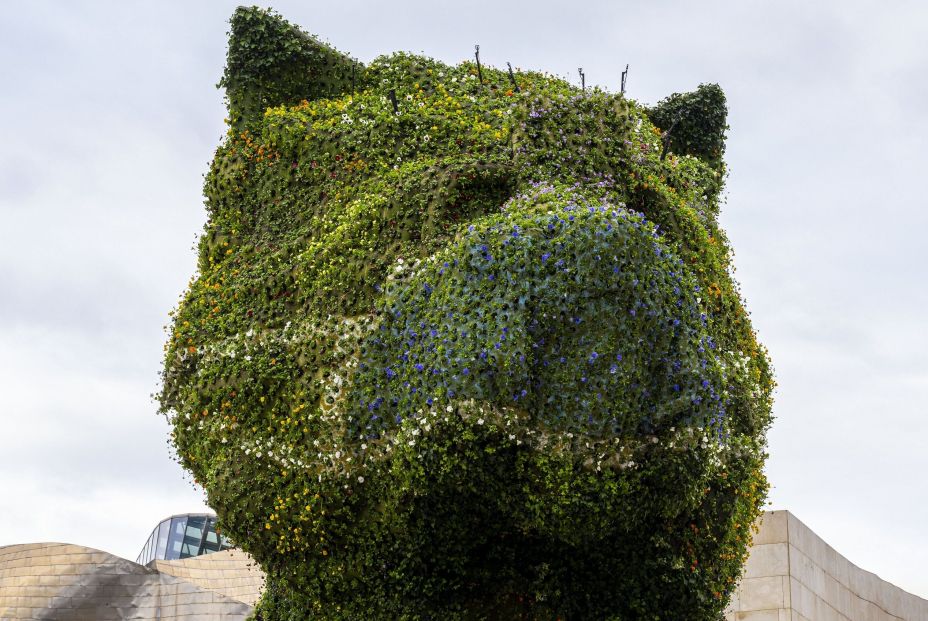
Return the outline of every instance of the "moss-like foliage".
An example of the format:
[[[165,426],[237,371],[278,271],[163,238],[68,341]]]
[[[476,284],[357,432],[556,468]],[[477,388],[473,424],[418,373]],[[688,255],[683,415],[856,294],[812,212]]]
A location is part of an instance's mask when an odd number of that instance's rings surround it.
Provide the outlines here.
[[[681,155],[693,155],[719,170],[723,165],[722,158],[724,150],[727,111],[724,93],[717,84],[702,84],[694,92],[682,94],[676,93],[666,98],[646,112],[655,125],[665,130],[665,138],[672,150]]]
[[[547,74],[482,69],[482,81],[473,62],[451,66],[420,56],[393,53],[362,67],[265,10],[239,8],[234,17],[226,76],[231,129],[205,178],[209,220],[200,242],[199,270],[176,313],[165,357],[161,406],[173,418],[173,438],[181,461],[205,488],[226,533],[261,563],[269,578],[258,610],[263,619],[567,619],[571,620],[718,619],[736,582],[767,487],[762,471],[773,381],[765,352],[757,343],[731,274],[729,246],[716,221],[726,102],[717,86],[674,97],[650,111],[618,94],[580,89]],[[662,157],[663,133],[676,118],[668,154]]]

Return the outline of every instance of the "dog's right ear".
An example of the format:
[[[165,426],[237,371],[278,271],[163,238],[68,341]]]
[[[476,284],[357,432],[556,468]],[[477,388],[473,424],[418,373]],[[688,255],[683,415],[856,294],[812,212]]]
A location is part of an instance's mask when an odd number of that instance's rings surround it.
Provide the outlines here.
[[[230,20],[231,26],[225,72],[218,86],[225,89],[231,124],[237,130],[245,129],[261,118],[268,107],[284,105],[296,105],[301,101],[336,96],[351,90],[356,81],[360,82],[364,66],[292,25],[271,10],[254,7],[238,7]]]
[[[717,84],[702,84],[694,91],[682,94],[676,93],[662,100],[655,106],[646,110],[647,115],[654,124],[664,132],[669,142],[670,151],[680,155],[691,155],[702,160],[717,170],[722,169],[727,126],[727,107],[724,92]]]

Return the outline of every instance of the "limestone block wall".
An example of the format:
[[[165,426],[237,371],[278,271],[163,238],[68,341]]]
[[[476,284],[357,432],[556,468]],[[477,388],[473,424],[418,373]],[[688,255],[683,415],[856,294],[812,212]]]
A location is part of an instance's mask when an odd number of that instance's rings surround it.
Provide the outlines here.
[[[854,565],[837,552],[788,511],[766,512],[760,523],[743,576],[726,615],[727,621],[928,621],[928,601],[907,592]]]
[[[238,549],[233,549],[179,560],[155,560],[148,565],[163,574],[171,575],[188,581],[208,590],[217,592],[231,598],[254,606],[264,585],[264,574],[250,556]]]
[[[60,621],[156,620],[161,621],[244,621],[252,609],[249,605],[174,576],[161,573],[107,553],[81,546],[55,543],[43,543],[0,547],[0,620],[53,619]]]

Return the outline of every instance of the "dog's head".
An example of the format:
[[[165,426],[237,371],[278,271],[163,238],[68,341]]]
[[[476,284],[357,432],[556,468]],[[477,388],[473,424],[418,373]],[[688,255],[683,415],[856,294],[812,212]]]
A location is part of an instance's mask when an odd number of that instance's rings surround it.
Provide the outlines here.
[[[205,180],[209,222],[200,242],[199,270],[175,315],[163,373],[162,408],[172,415],[177,455],[205,488],[227,534],[258,559],[269,575],[263,611],[275,619],[294,609],[330,618],[601,618],[673,611],[695,619],[721,609],[735,580],[766,488],[761,470],[772,383],[766,355],[758,345],[729,270],[730,251],[716,219],[721,187],[726,109],[722,90],[710,84],[647,109],[619,94],[579,88],[550,75],[396,54],[362,65],[310,37],[268,11],[240,8],[234,16],[225,77],[231,126]]]

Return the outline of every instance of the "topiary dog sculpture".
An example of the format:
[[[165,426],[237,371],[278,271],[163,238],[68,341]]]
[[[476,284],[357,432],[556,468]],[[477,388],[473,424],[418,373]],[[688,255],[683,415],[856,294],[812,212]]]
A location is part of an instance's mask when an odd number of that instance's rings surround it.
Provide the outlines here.
[[[758,345],[731,274],[729,246],[717,222],[727,106],[720,88],[709,84],[646,109],[623,95],[579,88],[548,74],[500,71],[468,61],[454,67],[420,56],[394,53],[363,66],[312,38],[269,11],[241,8],[234,14],[225,75],[230,130],[205,179],[208,222],[199,244],[199,269],[174,316],[163,369],[161,408],[171,416],[177,456],[205,489],[226,533],[262,565],[268,581],[258,612],[263,619],[675,619],[718,619],[736,582],[767,489],[762,470],[773,382],[766,352]]]

